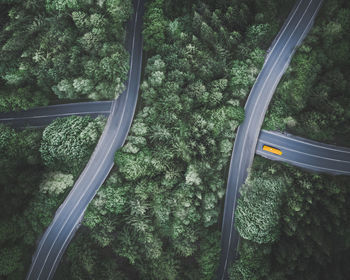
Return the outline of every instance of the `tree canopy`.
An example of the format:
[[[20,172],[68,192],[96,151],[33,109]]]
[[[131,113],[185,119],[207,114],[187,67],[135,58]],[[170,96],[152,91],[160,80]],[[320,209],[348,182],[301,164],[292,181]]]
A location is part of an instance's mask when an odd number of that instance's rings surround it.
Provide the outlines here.
[[[56,279],[205,279],[213,279],[219,262],[221,221],[228,168],[237,129],[244,118],[244,103],[264,61],[266,51],[294,3],[293,0],[274,1],[270,0],[201,0],[186,1],[155,0],[146,2],[144,37],[144,67],[138,108],[126,144],[115,155],[115,167],[87,209],[81,228],[69,246],[56,274]],[[120,93],[127,74],[127,54],[123,47],[125,23],[131,12],[131,0],[69,1],[64,0],[12,1],[6,0],[0,3],[7,16],[0,20],[0,111],[19,109],[70,99],[111,99]],[[237,260],[230,270],[230,278],[244,280],[307,280],[345,279],[349,273],[349,192],[347,178],[311,174],[257,157],[241,193],[236,213],[236,226],[242,237]],[[16,130],[0,125],[0,279],[23,279],[39,238],[51,221],[95,147],[106,122],[101,118],[68,117],[56,120],[44,130]],[[349,7],[345,0],[331,0],[326,2],[311,34],[299,49],[286,76],[278,88],[265,124],[269,129],[289,129],[300,135],[312,132],[315,139],[338,142],[347,132],[347,84]],[[340,54],[333,54],[333,45]]]
[[[347,1],[336,0],[334,1],[325,1],[316,20],[315,25],[307,36],[303,45],[299,48],[292,61],[290,68],[277,89],[265,121],[264,128],[271,129],[286,130],[297,135],[323,142],[345,146],[349,146],[350,118],[349,110],[350,106],[349,84],[350,54],[349,49],[350,35],[350,6]]]
[[[294,167],[273,163],[265,159],[257,158],[254,163],[248,182],[242,189],[242,197],[238,203],[236,214],[237,229],[243,238],[239,251],[239,258],[234,264],[231,271],[231,279],[262,279],[290,280],[301,279],[323,280],[330,279],[346,279],[349,272],[348,258],[350,254],[349,237],[350,228],[349,211],[350,191],[347,177],[343,176],[338,177],[315,174],[309,174]],[[265,193],[271,191],[271,183],[275,186],[279,185],[279,196]],[[262,208],[268,203],[273,212],[268,207]],[[250,193],[256,192],[255,197]],[[271,197],[275,197],[275,201],[271,200]],[[257,213],[257,208],[261,210]]]
[[[98,141],[99,137],[103,130],[105,122],[103,118],[92,119],[89,117],[81,117],[74,116],[70,117],[57,119],[53,122],[44,130],[40,148],[41,156],[43,161],[46,166],[53,170],[59,170],[77,175],[81,169],[87,162]]]
[[[0,241],[0,279],[23,279],[35,248],[37,239],[41,236],[46,227],[51,223],[55,212],[70,190],[79,172],[84,166],[98,140],[105,121],[101,119],[93,120],[91,118],[73,117],[53,122],[44,132],[44,136],[42,130],[30,130],[16,131],[0,124]],[[67,146],[75,154],[75,158],[63,152]],[[47,168],[44,164],[42,158],[46,159]],[[78,149],[80,144],[83,149]]]
[[[128,54],[124,47],[125,30],[123,25],[128,19],[132,10],[131,1],[127,0],[114,1],[106,0],[96,2],[92,1],[36,0],[38,1],[16,1],[10,4],[1,4],[8,12],[9,19],[0,32],[0,111],[18,110],[51,103],[58,103],[60,98],[64,100],[89,99],[97,100],[106,99],[113,99],[120,94],[127,76],[128,68]]]

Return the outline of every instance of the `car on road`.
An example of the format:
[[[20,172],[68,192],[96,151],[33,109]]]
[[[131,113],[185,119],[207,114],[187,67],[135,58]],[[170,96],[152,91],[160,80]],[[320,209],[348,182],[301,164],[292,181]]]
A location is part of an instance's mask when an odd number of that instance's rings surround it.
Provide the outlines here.
[[[268,151],[269,152],[280,156],[282,155],[282,151],[276,148],[265,145],[263,145],[263,149],[264,151]]]

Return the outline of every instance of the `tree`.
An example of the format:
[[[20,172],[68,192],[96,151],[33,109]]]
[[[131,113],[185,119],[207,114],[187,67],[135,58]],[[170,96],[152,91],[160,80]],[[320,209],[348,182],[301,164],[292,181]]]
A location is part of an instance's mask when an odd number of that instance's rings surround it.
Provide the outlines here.
[[[219,260],[220,248],[219,244],[220,242],[220,231],[210,231],[205,235],[203,234],[200,241],[198,263],[200,267],[201,279],[208,280],[213,279],[217,268],[217,264]]]
[[[2,249],[0,253],[0,275],[4,276],[8,276],[9,275],[13,272],[17,270],[23,270],[23,265],[20,260],[22,255],[20,248],[16,247],[10,249],[8,248],[2,248]]]
[[[103,118],[98,118],[94,120],[89,117],[81,117],[74,116],[70,117],[57,119],[44,130],[40,148],[41,156],[45,165],[53,170],[58,170],[75,174],[76,176],[79,172],[87,162],[102,132],[103,128],[105,122]]]
[[[126,204],[127,187],[122,185],[119,178],[113,173],[108,179],[106,183],[102,186],[96,197],[93,201],[88,210],[84,218],[84,225],[88,227],[93,230],[92,234],[92,238],[96,240],[101,247],[105,247],[112,244],[110,243],[115,239],[114,233],[115,228],[117,225],[117,221],[110,221],[106,218],[112,215],[119,215],[126,211],[127,202]]]
[[[254,83],[258,73],[258,68],[253,65],[250,65],[246,62],[238,61],[234,61],[234,64],[231,71],[231,75],[230,86],[233,91],[233,97],[243,99],[249,94],[251,88]]]
[[[3,180],[4,186],[6,181],[5,178],[13,178],[18,169],[24,168],[26,166],[34,166],[40,164],[40,156],[38,152],[39,147],[38,142],[40,142],[41,137],[41,133],[37,131],[23,130],[25,131],[17,132],[15,130],[4,125],[0,124],[0,152],[1,156],[0,163],[0,173]]]
[[[239,251],[240,252],[240,256],[229,270],[229,279],[253,280],[268,279],[272,279],[271,266],[271,262],[269,258],[271,251],[270,245],[262,245],[246,240],[241,240],[241,243]]]
[[[73,175],[69,174],[65,174],[60,172],[48,172],[44,177],[42,182],[40,186],[40,191],[44,193],[47,193],[53,195],[57,195],[62,193],[66,191],[68,187],[72,187],[74,183],[73,179]]]
[[[293,167],[269,162],[261,158],[257,158],[251,171],[248,183],[263,178],[263,180],[282,181],[277,178],[287,178],[286,185],[278,203],[280,216],[278,230],[278,238],[273,240],[273,244],[260,242],[255,238],[241,239],[239,251],[239,257],[234,264],[231,273],[231,279],[291,279],[327,279],[335,277],[335,279],[345,279],[348,268],[340,260],[349,254],[349,248],[346,235],[350,227],[347,204],[350,198],[345,177],[336,177],[317,174],[309,174]],[[260,207],[244,201],[244,196],[249,197],[249,192],[246,188],[240,199],[236,213],[236,222],[240,223],[242,218],[239,214],[243,211],[251,216],[244,215],[243,217],[254,217],[256,207]],[[245,223],[246,227],[252,226],[250,229],[244,229],[242,224],[240,230],[245,234],[256,233],[257,221],[250,223]],[[265,215],[260,215],[259,225],[264,225]],[[266,203],[266,195],[262,194],[259,199]],[[269,200],[271,209],[275,207],[273,201]],[[270,188],[265,190],[271,192]]]
[[[265,243],[272,243],[277,240],[280,234],[280,208],[282,201],[282,196],[284,189],[288,183],[283,177],[275,176],[272,178],[267,178],[261,174],[253,179],[249,178],[242,188],[242,198],[238,201],[236,213],[236,227],[242,237],[260,244]]]
[[[145,21],[145,27],[143,33],[145,40],[145,44],[144,49],[147,51],[155,49],[159,46],[163,45],[165,41],[165,36],[166,20],[165,20],[162,7],[163,7],[163,0],[155,0],[150,3],[145,16],[146,20]]]
[[[131,12],[131,0],[110,1],[91,1],[42,0],[38,1],[22,2],[9,11],[9,21],[0,33],[1,56],[0,79],[0,110],[4,111],[24,109],[41,105],[46,105],[58,98],[63,99],[83,99],[92,98],[97,100],[114,98],[120,94],[128,72],[128,53],[124,47],[125,30],[124,25]],[[96,68],[93,74],[90,68]]]
[[[69,9],[78,9],[82,5],[83,1],[75,0],[46,0],[46,9],[49,11],[55,10],[63,12]]]

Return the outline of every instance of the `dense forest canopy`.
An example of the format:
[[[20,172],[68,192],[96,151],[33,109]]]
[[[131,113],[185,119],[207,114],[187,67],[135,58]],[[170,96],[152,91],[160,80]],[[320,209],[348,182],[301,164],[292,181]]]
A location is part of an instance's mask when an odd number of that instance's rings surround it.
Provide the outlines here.
[[[327,280],[331,279],[344,280],[349,276],[350,238],[350,190],[347,176],[339,177],[316,174],[310,174],[289,166],[279,164],[257,157],[249,178],[242,188],[242,196],[238,203],[236,214],[237,228],[242,237],[238,260],[233,266],[231,272],[231,279],[252,280],[250,279],[299,280]]]
[[[89,117],[70,117],[56,120],[43,131],[35,130],[16,131],[0,124],[0,221],[0,279],[24,279],[27,270],[38,239],[44,230],[52,221],[53,215],[66,196],[73,185],[75,180],[91,155],[103,128],[105,121],[101,118],[93,120]]]
[[[218,264],[222,199],[225,191],[225,181],[236,129],[244,117],[242,105],[246,98],[264,60],[264,51],[269,45],[293,3],[289,2],[289,7],[284,7],[285,14],[278,23],[264,13],[263,5],[254,1],[224,3],[219,7],[213,2],[198,1],[193,5],[175,5],[173,1],[157,1],[148,2],[145,18],[144,43],[147,58],[144,80],[141,87],[141,104],[125,146],[116,155],[116,167],[88,209],[82,228],[69,248],[57,275],[58,279],[74,275],[73,280],[85,277],[109,279],[115,272],[122,279],[212,279]],[[276,12],[282,7],[269,5]],[[255,15],[249,7],[260,10]]]
[[[297,135],[323,142],[345,146],[350,146],[350,53],[350,2],[345,0],[325,0],[315,25],[306,39],[304,44],[298,50],[287,73],[278,87],[275,95],[270,106],[269,112],[265,121],[265,128],[270,129],[286,130]]]
[[[218,265],[223,200],[230,158],[237,128],[244,118],[243,108],[251,88],[262,66],[267,50],[293,5],[295,0],[192,0],[148,0],[144,20],[144,70],[137,113],[125,145],[115,156],[116,166],[88,208],[82,226],[68,248],[54,279],[205,279],[213,279]],[[40,0],[12,1],[1,1],[0,42],[0,111],[23,109],[35,106],[81,99],[113,99],[122,91],[128,68],[128,55],[124,48],[125,24],[132,12],[131,0],[100,0],[96,1]],[[238,203],[236,226],[242,237],[238,259],[230,271],[230,278],[237,280],[347,279],[349,273],[349,208],[350,190],[346,178],[312,174],[257,157]],[[65,198],[91,155],[105,124],[104,118],[70,117],[55,121],[43,130],[28,130],[19,131],[0,125],[0,279],[24,279],[39,237],[50,223],[56,210]],[[278,88],[265,123],[265,128],[291,131],[298,135],[346,145],[349,138],[349,95],[348,84],[350,9],[346,0],[326,0],[310,36],[298,51],[286,76]]]
[[[128,70],[128,54],[124,47],[125,30],[124,25],[132,11],[131,3],[127,0],[106,0],[96,1],[29,0],[25,1],[6,1],[0,4],[1,10],[8,11],[7,22],[1,22],[0,43],[0,111],[5,111],[25,109],[35,106],[61,102],[65,100],[90,99],[96,100],[107,99],[112,99],[118,96],[123,89]]]
[[[273,163],[257,157],[249,178],[241,191],[242,195],[236,213],[238,230],[243,238],[238,258],[231,271],[231,279],[249,280],[254,279],[298,280],[307,279],[323,280],[334,279],[340,280],[347,279],[349,274],[350,237],[350,192],[348,178],[327,176],[318,174],[308,174],[290,166]],[[350,56],[350,6],[348,1],[338,0],[325,1],[313,28],[303,44],[298,50],[283,80],[278,87],[270,106],[264,126],[268,129],[286,130],[297,135],[316,140],[340,145],[349,146],[350,134],[350,86],[349,82]]]

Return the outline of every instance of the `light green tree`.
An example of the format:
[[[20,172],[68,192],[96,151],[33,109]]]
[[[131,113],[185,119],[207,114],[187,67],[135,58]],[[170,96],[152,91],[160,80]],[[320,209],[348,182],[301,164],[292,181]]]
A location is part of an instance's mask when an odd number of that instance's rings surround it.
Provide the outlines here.
[[[57,119],[47,127],[44,131],[40,149],[42,159],[46,166],[53,170],[59,170],[77,175],[87,162],[102,132],[105,121],[103,118],[98,118],[94,120],[89,117],[81,117],[74,116],[70,117]]]
[[[282,201],[282,195],[288,184],[284,177],[276,176],[272,178],[261,175],[257,177],[255,173],[254,178],[249,177],[243,187],[241,192],[242,196],[238,202],[235,214],[236,216],[236,227],[242,237],[260,244],[263,243],[272,243],[277,240],[280,234],[280,209]]]

